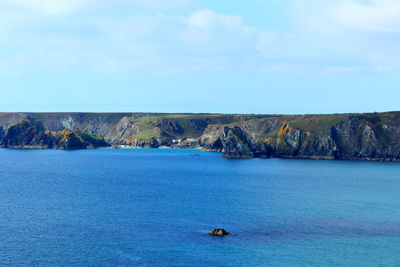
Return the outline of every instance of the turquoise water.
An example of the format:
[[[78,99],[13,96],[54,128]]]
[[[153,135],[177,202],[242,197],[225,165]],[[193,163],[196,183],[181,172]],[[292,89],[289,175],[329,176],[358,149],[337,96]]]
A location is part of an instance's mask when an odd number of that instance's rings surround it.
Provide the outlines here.
[[[0,265],[25,265],[37,266],[78,265],[105,266],[109,265],[176,266],[246,266],[250,265],[299,266],[311,265],[320,266],[384,266],[400,264],[400,163],[294,160],[272,159],[230,160],[222,158],[220,154],[201,152],[197,150],[174,150],[110,149],[71,151],[43,150],[10,150],[0,149]],[[234,234],[223,238],[206,235],[210,229],[224,227]]]

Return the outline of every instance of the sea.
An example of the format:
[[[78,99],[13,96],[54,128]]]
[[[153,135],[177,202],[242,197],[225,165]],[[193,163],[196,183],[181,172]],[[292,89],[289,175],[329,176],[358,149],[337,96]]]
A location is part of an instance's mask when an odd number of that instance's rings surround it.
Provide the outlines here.
[[[0,149],[0,266],[400,266],[400,163],[354,161],[272,159],[236,160],[223,158],[219,153],[203,152],[199,150],[151,149],[106,149],[67,151],[57,150],[25,150]],[[223,228],[233,234],[223,237],[207,235],[213,228]]]

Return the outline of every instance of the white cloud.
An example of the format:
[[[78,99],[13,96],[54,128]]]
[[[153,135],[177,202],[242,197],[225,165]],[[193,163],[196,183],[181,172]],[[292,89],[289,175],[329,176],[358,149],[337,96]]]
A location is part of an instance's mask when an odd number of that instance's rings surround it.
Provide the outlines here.
[[[400,32],[400,1],[396,0],[341,0],[321,2],[313,0],[301,1],[297,0],[292,11],[292,15],[299,30],[303,32],[307,31],[317,37],[330,37],[347,38],[351,41],[359,37],[363,37],[388,36],[396,34]]]
[[[249,27],[244,24],[241,16],[235,15],[228,15],[214,12],[210,10],[206,9],[202,9],[195,12],[189,15],[187,22],[190,25],[199,27],[204,28],[210,28],[214,27],[230,29],[237,30],[244,32],[253,32],[256,30]]]
[[[290,11],[293,22],[292,34],[286,35],[282,32],[274,33],[268,33],[265,37],[260,39],[257,49],[262,52],[268,57],[273,57],[269,51],[277,51],[283,61],[289,60],[297,66],[304,65],[305,70],[309,69],[311,65],[318,66],[321,71],[334,72],[360,72],[393,71],[400,70],[400,15],[400,1],[394,0],[329,0],[325,1],[313,0],[295,0]]]
[[[288,27],[285,31],[250,27],[241,16],[216,12],[208,9],[194,9],[188,0],[69,0],[4,0],[0,5],[0,51],[2,70],[6,69],[7,64],[17,69],[19,64],[21,70],[73,70],[80,69],[104,72],[128,72],[141,71],[169,73],[236,71],[290,72],[336,72],[391,71],[400,70],[400,37],[398,33],[400,19],[395,15],[400,13],[400,2],[392,0],[329,0],[325,1],[309,0],[293,0],[294,6],[292,11],[293,27]],[[144,8],[149,10],[141,14],[131,14],[130,10],[140,10]],[[13,59],[10,55],[18,55],[18,64],[11,64]],[[178,12],[168,12],[172,9],[181,10]],[[102,12],[108,8],[114,12]],[[75,12],[82,12],[77,17]],[[68,15],[60,19],[60,15]],[[98,8],[104,10],[98,13]]]
[[[81,16],[77,20],[68,17],[61,20],[55,14],[82,10],[82,5],[62,9],[58,6],[48,10],[41,17],[36,13],[17,24],[10,25],[5,31],[4,47],[14,53],[21,53],[31,60],[20,66],[21,72],[29,69],[38,71],[71,70],[82,69],[99,72],[123,72],[146,71],[164,73],[210,72],[242,69],[250,67],[254,69],[252,61],[256,53],[255,46],[259,34],[257,30],[246,25],[240,16],[217,13],[210,10],[195,10],[183,16],[157,14],[153,15],[115,16],[92,14]],[[22,1],[27,5],[27,1]]]
[[[286,58],[289,51],[291,47],[295,44],[296,40],[296,35],[292,33],[287,32],[269,31],[265,30],[258,35],[258,39],[256,45],[256,50],[260,52],[265,56],[269,58]]]
[[[212,18],[214,14],[209,10],[200,10],[189,16],[188,21],[189,24],[200,27],[207,27],[211,21],[211,17]]]
[[[178,33],[178,37],[182,38],[184,46],[189,47],[196,56],[218,57],[227,61],[243,60],[244,55],[248,56],[255,51],[254,48],[259,33],[256,28],[250,27],[245,24],[241,16],[230,15],[218,13],[206,9],[195,11],[187,17],[183,19],[183,23],[184,28]]]
[[[106,0],[3,0],[0,4],[0,8],[4,10],[10,10],[28,12],[38,12],[47,15],[54,15],[69,14],[81,11],[91,11],[101,9],[116,9],[120,8],[122,9],[134,6],[139,6],[156,10],[173,9],[181,10],[189,8],[191,5],[189,0],[112,0],[114,1]]]
[[[22,8],[28,10],[41,12],[48,15],[56,15],[60,14],[69,13],[77,10],[83,6],[87,0],[5,0],[4,4],[8,5],[8,8]]]
[[[371,0],[369,1],[342,1],[332,6],[330,10],[327,12],[328,18],[342,26],[353,29],[380,32],[400,32],[400,1],[396,0]]]
[[[128,0],[128,1],[131,5],[132,3],[141,5],[148,8],[157,9],[185,9],[191,6],[191,4],[189,0]]]
[[[293,67],[286,64],[280,63],[279,64],[275,64],[265,65],[262,69],[262,71],[266,73],[275,72],[283,72],[290,71],[292,68]]]

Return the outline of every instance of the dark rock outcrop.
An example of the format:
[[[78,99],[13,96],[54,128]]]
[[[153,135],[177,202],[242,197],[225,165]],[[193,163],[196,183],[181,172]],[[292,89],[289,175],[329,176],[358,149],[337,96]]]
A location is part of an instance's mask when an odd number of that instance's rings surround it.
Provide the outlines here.
[[[160,145],[157,139],[157,138],[154,137],[149,140],[143,140],[137,139],[126,141],[121,145],[123,145],[132,147],[143,148],[158,148]]]
[[[6,132],[2,139],[1,146],[8,148],[53,148],[53,139],[48,135],[44,133],[37,130],[29,121],[24,120],[14,125],[9,127]]]
[[[107,147],[108,145],[104,140],[104,138],[92,135],[81,131],[76,131],[65,130],[58,132],[46,132],[54,137],[55,143],[54,141],[55,148],[60,149],[72,150],[73,149],[95,148],[102,147]]]
[[[0,126],[0,142],[2,140],[5,133],[3,126]]]
[[[230,235],[232,234],[228,232],[224,229],[213,229],[207,234],[211,235],[222,236]]]
[[[47,132],[40,131],[29,121],[23,120],[8,128],[1,141],[0,146],[6,148],[51,148],[71,150],[72,149],[79,149],[103,147],[108,146],[102,137],[98,137],[84,132],[66,130],[58,132],[46,131]]]
[[[222,138],[219,140],[223,140],[222,143],[224,148],[224,152],[223,156],[229,158],[253,158],[254,154],[251,142],[241,128],[235,125],[233,128],[224,127],[223,134]]]

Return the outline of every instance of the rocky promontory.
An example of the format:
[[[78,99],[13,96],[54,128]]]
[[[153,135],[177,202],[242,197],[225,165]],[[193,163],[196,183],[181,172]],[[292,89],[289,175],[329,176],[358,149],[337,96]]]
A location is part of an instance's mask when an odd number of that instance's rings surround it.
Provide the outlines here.
[[[48,130],[44,132],[37,129],[30,121],[23,120],[9,127],[2,138],[0,145],[0,147],[7,148],[42,148],[46,149],[50,148],[70,150],[75,149],[81,149],[103,147],[109,146],[102,137],[95,136],[81,131],[74,131],[66,130],[54,132]]]

